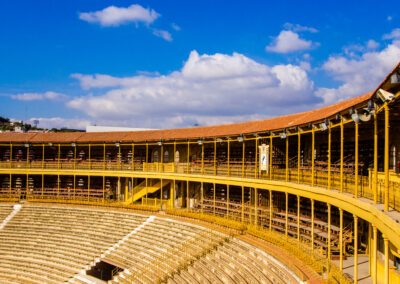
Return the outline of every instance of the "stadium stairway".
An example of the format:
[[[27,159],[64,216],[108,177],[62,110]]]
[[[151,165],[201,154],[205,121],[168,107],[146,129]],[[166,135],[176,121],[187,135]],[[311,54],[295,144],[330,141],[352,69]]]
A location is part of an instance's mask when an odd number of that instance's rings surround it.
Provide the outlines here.
[[[131,195],[124,203],[126,204],[130,204],[138,200],[143,197],[147,194],[150,194],[155,192],[161,189],[161,182],[158,182],[153,185],[147,185],[146,187],[146,179],[139,184],[133,188]],[[164,187],[170,184],[171,181],[167,180],[164,180],[162,186]]]

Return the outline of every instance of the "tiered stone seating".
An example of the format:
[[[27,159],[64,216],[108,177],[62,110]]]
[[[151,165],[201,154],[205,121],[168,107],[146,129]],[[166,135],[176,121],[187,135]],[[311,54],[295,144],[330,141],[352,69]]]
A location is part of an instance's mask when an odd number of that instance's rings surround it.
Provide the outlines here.
[[[0,205],[0,225],[2,221],[12,212],[13,208],[13,206],[11,205]]]
[[[145,220],[147,216],[133,214],[122,212],[90,209],[55,207],[23,206],[19,212],[14,216],[0,232],[0,278],[12,279],[16,281],[39,283],[58,283],[66,281],[78,273],[89,268],[93,261]]]

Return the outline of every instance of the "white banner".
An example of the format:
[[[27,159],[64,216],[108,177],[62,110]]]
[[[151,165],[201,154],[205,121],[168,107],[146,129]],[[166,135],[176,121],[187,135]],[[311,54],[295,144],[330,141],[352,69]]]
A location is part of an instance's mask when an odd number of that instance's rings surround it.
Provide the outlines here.
[[[269,145],[263,144],[260,146],[259,147],[259,171],[266,171],[268,174],[269,172]]]

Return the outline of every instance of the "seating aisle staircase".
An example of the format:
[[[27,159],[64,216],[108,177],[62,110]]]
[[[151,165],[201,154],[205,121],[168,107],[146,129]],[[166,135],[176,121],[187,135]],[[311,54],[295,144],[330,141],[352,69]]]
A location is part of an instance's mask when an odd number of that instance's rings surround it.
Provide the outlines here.
[[[152,185],[150,184],[149,183],[146,187],[146,180],[145,180],[133,188],[132,192],[128,198],[125,202],[125,204],[130,204],[135,202],[143,197],[147,194],[150,194],[156,192],[161,189],[161,183],[160,181]],[[164,180],[162,186],[164,187],[170,184],[171,181],[167,180]]]

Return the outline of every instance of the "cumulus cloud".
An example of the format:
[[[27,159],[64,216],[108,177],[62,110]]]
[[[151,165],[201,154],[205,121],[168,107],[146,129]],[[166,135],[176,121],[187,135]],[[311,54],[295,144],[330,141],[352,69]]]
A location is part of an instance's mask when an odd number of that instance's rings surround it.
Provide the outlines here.
[[[317,33],[318,31],[318,30],[312,27],[302,26],[298,24],[286,23],[285,22],[284,27],[285,29],[294,31],[295,32],[306,32]]]
[[[91,95],[79,97],[68,102],[68,106],[83,112],[96,121],[100,119],[111,121],[128,121],[131,126],[142,127],[169,127],[186,126],[195,124],[206,125],[245,120],[292,112],[294,109],[299,110],[309,107],[310,102],[315,101],[313,82],[309,79],[305,70],[298,66],[288,64],[271,66],[259,63],[241,54],[235,53],[231,55],[222,54],[206,55],[201,55],[193,50],[182,68],[167,75],[151,76],[140,75],[122,78],[99,74],[93,75],[74,74],[73,77],[79,80],[82,87],[86,89],[97,88],[112,88],[97,96]],[[280,107],[285,104],[285,111]]]
[[[164,30],[162,30],[154,29],[153,32],[154,35],[158,37],[162,38],[167,41],[171,42],[172,41],[172,37],[170,33],[168,31]]]
[[[288,53],[296,51],[312,49],[313,45],[312,41],[300,38],[299,34],[290,30],[282,30],[278,36],[266,47],[266,51],[278,53]]]
[[[329,104],[363,94],[374,90],[380,82],[399,60],[400,56],[400,41],[395,40],[382,50],[378,51],[366,51],[356,58],[350,58],[343,56],[332,56],[323,64],[322,68],[336,80],[342,83],[338,88],[319,88],[316,93],[317,96],[323,99],[324,104]]]
[[[388,34],[385,34],[383,37],[383,39],[400,39],[400,28],[397,28],[393,30]]]
[[[68,96],[64,94],[50,91],[46,91],[48,92],[40,93],[26,93],[16,94],[10,95],[11,98],[16,100],[25,101],[45,100],[62,101],[68,99]]]
[[[182,28],[175,23],[172,23],[171,26],[175,31],[180,31],[181,29]]]
[[[84,21],[91,23],[99,24],[105,27],[114,26],[119,26],[123,24],[135,23],[139,23],[141,22],[147,24],[147,25],[153,23],[160,15],[154,10],[149,8],[145,8],[138,4],[134,4],[126,8],[122,7],[111,6],[107,7],[102,10],[93,12],[85,12],[79,14],[79,18]]]

